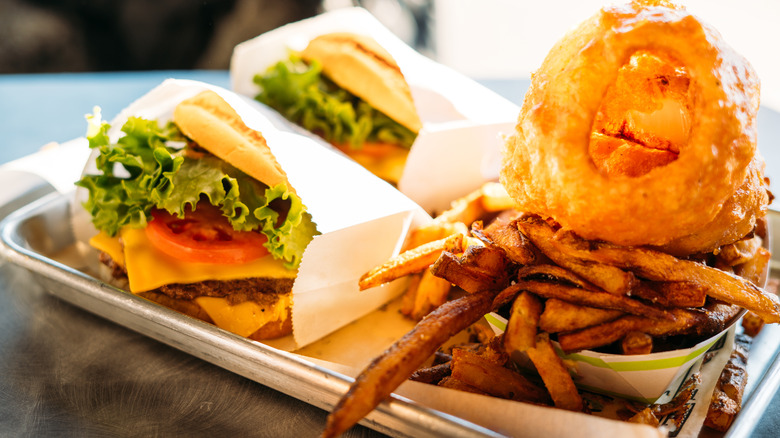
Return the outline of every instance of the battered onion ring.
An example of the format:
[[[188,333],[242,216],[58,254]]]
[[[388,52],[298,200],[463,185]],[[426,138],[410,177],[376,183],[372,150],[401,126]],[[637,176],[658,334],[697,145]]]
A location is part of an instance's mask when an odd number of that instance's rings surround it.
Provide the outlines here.
[[[675,239],[691,235],[711,223],[746,178],[749,164],[756,151],[756,114],[759,106],[758,79],[749,63],[724,43],[717,31],[699,21],[683,9],[659,2],[635,2],[628,5],[607,7],[568,34],[554,46],[533,78],[523,104],[514,135],[507,140],[500,179],[521,210],[548,216],[585,238],[603,240],[622,245],[664,245]],[[687,145],[682,145],[678,159],[639,176],[605,175],[598,171],[588,151],[594,119],[609,85],[615,82],[618,71],[634,53],[641,50],[665,54],[682,63],[690,76],[694,106]]]

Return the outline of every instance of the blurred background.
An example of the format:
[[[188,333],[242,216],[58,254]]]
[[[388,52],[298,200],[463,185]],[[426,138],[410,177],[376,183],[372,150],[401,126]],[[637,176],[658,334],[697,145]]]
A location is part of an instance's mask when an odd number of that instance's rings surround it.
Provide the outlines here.
[[[549,49],[563,33],[594,13],[605,2],[598,0],[555,0],[549,1],[497,0],[129,0],[0,0],[0,73],[214,69],[227,70],[232,49],[236,44],[281,25],[341,7],[363,6],[405,41],[425,54],[470,76],[477,78],[526,78],[538,66]],[[680,0],[693,12],[716,27],[728,42],[752,62],[763,82],[763,102],[780,109],[780,58],[775,55],[780,36],[776,30],[780,13],[780,3],[773,0]]]

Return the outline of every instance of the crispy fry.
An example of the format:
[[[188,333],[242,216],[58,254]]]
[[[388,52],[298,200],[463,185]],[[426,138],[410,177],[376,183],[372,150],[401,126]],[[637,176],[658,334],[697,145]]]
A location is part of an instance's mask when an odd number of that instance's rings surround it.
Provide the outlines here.
[[[654,414],[651,408],[648,407],[637,413],[628,420],[628,422],[651,425],[650,426],[654,427],[659,427],[659,420]]]
[[[750,337],[738,335],[735,339],[734,349],[716,385],[705,421],[706,426],[724,433],[731,425],[741,409],[742,399],[748,376],[746,366],[751,341]]]
[[[433,241],[439,240],[455,234],[459,234],[464,235],[468,234],[468,227],[463,223],[459,222],[453,223],[442,221],[438,222],[434,220],[423,226],[415,229],[411,231],[408,238],[403,247],[403,251],[407,251]]]
[[[693,282],[665,282],[659,281],[653,282],[641,281],[631,290],[631,295],[665,307],[700,307],[704,305],[706,300],[707,287]]]
[[[461,257],[456,256],[448,252],[443,252],[430,269],[436,277],[443,278],[469,292],[474,292],[482,290],[499,290],[505,287],[509,281],[509,267],[510,263],[503,252],[499,249],[489,247],[469,246]]]
[[[697,312],[684,309],[670,309],[675,316],[675,322],[658,320],[632,315],[627,315],[611,321],[573,332],[559,334],[558,339],[560,346],[566,353],[608,345],[622,338],[631,331],[641,331],[656,336],[678,334],[684,333],[692,327],[705,321],[707,317],[703,312]]]
[[[651,354],[653,347],[653,341],[652,337],[645,333],[638,331],[631,331],[626,334],[621,343],[622,351],[624,355],[630,355]]]
[[[545,298],[556,298],[582,305],[593,307],[618,310],[632,314],[662,320],[674,321],[674,314],[666,310],[647,305],[637,300],[624,296],[611,294],[601,291],[590,291],[560,283],[554,283],[538,281],[523,281],[518,283],[522,288]]]
[[[404,315],[411,318],[413,314],[416,300],[417,292],[422,276],[422,274],[409,274],[409,282],[402,298],[400,312]]]
[[[433,222],[447,222],[452,223],[461,222],[465,224],[470,224],[484,216],[487,212],[484,207],[483,202],[483,194],[482,187],[460,198],[453,201],[449,209],[444,211],[435,218]]]
[[[448,281],[433,275],[429,269],[422,273],[422,276],[417,288],[415,300],[412,315],[413,318],[418,320],[420,319],[445,302],[452,286]]]
[[[557,234],[551,226],[536,216],[523,216],[514,222],[522,234],[529,238],[540,251],[558,265],[571,271],[607,292],[618,295],[625,295],[631,290],[636,281],[632,274],[617,267],[602,263],[583,257],[583,253],[587,256],[587,251],[560,241],[556,238]]]
[[[546,300],[539,322],[539,328],[544,331],[550,333],[554,333],[572,331],[614,320],[625,314],[621,310],[603,309],[593,307],[583,306],[553,298]]]
[[[484,209],[489,212],[493,212],[507,210],[511,209],[515,207],[515,202],[508,194],[502,184],[494,182],[488,182],[483,185],[481,189],[482,195],[482,201]]]
[[[605,263],[613,264],[633,271],[642,277],[656,281],[690,281],[707,287],[707,295],[716,299],[751,310],[760,316],[767,322],[780,322],[780,301],[777,296],[767,293],[752,283],[729,273],[691,261],[678,259],[670,255],[645,248],[624,248],[603,244],[596,244],[596,249],[589,252],[595,260]]]
[[[755,285],[760,287],[763,281],[766,277],[766,273],[768,268],[771,257],[771,253],[766,249],[762,247],[757,248],[752,257],[740,264],[735,266],[734,269],[735,274],[746,279]]]
[[[556,407],[574,411],[583,411],[583,406],[582,399],[575,386],[571,376],[553,347],[551,342],[547,333],[541,332],[536,337],[535,347],[528,349],[527,353],[541,377]]]
[[[511,353],[515,351],[522,352],[534,347],[540,316],[542,309],[542,304],[536,296],[528,292],[522,292],[515,300],[512,306],[509,319],[504,334],[504,347],[507,352]]]
[[[517,274],[517,278],[523,280],[555,280],[567,282],[586,290],[598,291],[599,289],[576,275],[572,272],[559,266],[548,264],[538,264],[540,265],[525,266],[519,269]]]
[[[520,265],[534,265],[538,259],[536,247],[514,226],[512,222],[497,219],[489,225],[486,229],[482,230],[481,223],[476,222],[472,226],[472,234],[480,238],[487,243],[491,244],[500,248],[504,251],[509,259]]]
[[[348,392],[343,396],[329,416],[323,437],[336,437],[356,423],[373,409],[414,372],[438,347],[455,334],[477,321],[492,308],[495,292],[486,291],[480,293],[470,294],[444,304],[420,321],[415,328],[395,343],[376,359],[358,376]]]
[[[547,392],[520,374],[486,360],[475,353],[465,350],[454,350],[453,354],[452,369],[452,377],[493,396],[514,400],[544,403],[550,401]]]
[[[425,368],[421,368],[417,370],[410,376],[410,380],[430,384],[436,384],[451,374],[451,363],[449,362],[444,363]]]
[[[479,394],[489,396],[489,394],[465,383],[451,376],[447,376],[438,383],[438,386],[461,391]]]
[[[721,247],[718,257],[719,261],[729,266],[735,266],[744,263],[753,258],[756,252],[761,246],[761,238],[757,236],[754,236],[749,239],[744,239]]]
[[[433,264],[443,251],[460,253],[462,248],[463,236],[459,234],[455,234],[443,239],[428,243],[400,254],[381,265],[376,267],[362,276],[359,282],[360,290],[364,290],[373,287],[395,280],[409,274],[423,271]]]
[[[741,324],[743,328],[744,333],[749,336],[754,337],[759,333],[765,324],[763,320],[759,316],[752,312],[747,312],[742,318]]]

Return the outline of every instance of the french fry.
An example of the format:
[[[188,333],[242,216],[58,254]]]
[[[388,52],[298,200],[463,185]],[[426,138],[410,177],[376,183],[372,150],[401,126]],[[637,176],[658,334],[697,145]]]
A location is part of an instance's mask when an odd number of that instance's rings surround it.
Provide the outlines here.
[[[749,239],[744,239],[721,247],[720,252],[718,255],[718,260],[728,266],[735,266],[744,263],[753,258],[756,252],[761,246],[762,241],[760,237],[756,236]]]
[[[501,250],[495,248],[480,246],[469,246],[460,258],[448,252],[443,252],[430,269],[435,276],[445,279],[470,293],[483,290],[499,290],[505,287],[509,281],[509,261]]]
[[[748,377],[746,367],[751,338],[738,335],[735,339],[734,349],[720,376],[713,393],[707,415],[704,424],[708,427],[723,432],[727,431],[740,411],[742,403],[742,398]]]
[[[442,379],[438,384],[439,386],[460,391],[479,394],[489,396],[489,394],[465,383],[451,376],[449,376]]]
[[[425,368],[421,368],[417,370],[410,376],[410,380],[430,384],[436,384],[451,374],[451,363],[449,362],[444,363]]]
[[[412,313],[413,318],[419,320],[436,308],[443,304],[446,300],[451,288],[451,283],[444,279],[434,276],[430,270],[425,270],[422,275],[417,287],[414,305]]]
[[[546,298],[555,298],[581,305],[606,309],[619,310],[626,313],[662,320],[674,321],[674,314],[667,310],[650,306],[626,296],[610,294],[602,291],[590,291],[560,283],[554,283],[538,281],[522,281],[517,283],[524,289]]]
[[[533,244],[509,221],[497,219],[482,231],[481,223],[475,228],[476,223],[472,225],[472,234],[491,244],[496,246],[502,249],[510,260],[520,265],[531,265],[535,264],[538,258],[537,251]]]
[[[371,411],[430,357],[438,347],[455,334],[477,321],[492,309],[495,292],[488,291],[479,293],[470,294],[446,303],[435,310],[417,324],[415,328],[404,336],[374,360],[356,379],[347,393],[342,397],[328,417],[323,437],[334,437],[343,433]]]
[[[434,263],[443,251],[460,253],[462,248],[463,236],[459,234],[455,234],[442,239],[428,243],[413,249],[404,252],[375,268],[363,275],[359,281],[360,290],[368,289],[394,280],[413,273],[421,272]]]
[[[413,317],[417,294],[418,287],[422,277],[421,273],[409,274],[409,282],[402,298],[401,303],[400,312],[404,315],[411,318]]]
[[[598,291],[599,289],[576,275],[572,272],[559,266],[548,264],[539,264],[537,265],[525,266],[519,269],[517,275],[518,279],[525,280],[547,280],[554,279],[560,281],[567,282],[586,290],[594,291]]]
[[[483,185],[481,189],[482,195],[482,202],[485,210],[489,212],[493,212],[507,210],[511,209],[515,207],[515,202],[508,194],[502,184],[494,182],[488,182]]]
[[[483,200],[483,194],[482,187],[452,202],[449,209],[444,211],[435,218],[433,222],[448,222],[450,223],[461,222],[465,224],[470,224],[484,216],[487,212],[484,207]]]
[[[625,314],[621,310],[603,309],[593,307],[583,306],[553,298],[546,300],[543,311],[539,320],[539,328],[544,331],[550,333],[555,333],[573,331],[596,325],[616,319]]]
[[[621,342],[621,348],[624,355],[630,355],[651,354],[653,347],[653,340],[651,336],[645,333],[638,331],[629,331]]]
[[[571,271],[607,292],[618,295],[625,295],[631,290],[636,281],[632,274],[617,267],[583,258],[583,255],[587,255],[587,250],[560,241],[556,238],[557,234],[551,226],[536,216],[523,216],[514,222],[521,233],[531,240],[536,247],[546,256],[558,265]]]
[[[657,281],[653,282],[641,281],[631,290],[631,295],[664,307],[702,307],[705,303],[708,289],[703,285],[692,282],[667,282]]]
[[[547,392],[520,374],[491,362],[470,351],[464,350],[453,350],[452,377],[493,396],[507,399],[540,403],[547,403],[549,399]]]
[[[645,248],[624,248],[601,244],[596,244],[596,249],[589,251],[593,260],[631,270],[642,277],[650,280],[679,282],[688,281],[703,285],[707,288],[707,295],[718,300],[737,305],[754,312],[767,322],[772,323],[780,322],[780,301],[776,295],[769,294],[749,281],[731,274],[696,262],[678,259],[670,255]]]
[[[455,234],[468,235],[468,227],[464,224],[460,222],[453,223],[442,221],[434,221],[422,226],[411,231],[408,238],[403,247],[403,251],[407,251],[433,241],[439,240]]]
[[[759,316],[752,312],[747,312],[743,316],[741,321],[741,325],[745,334],[751,337],[756,337],[766,323],[762,320]]]
[[[528,292],[522,292],[515,300],[512,306],[504,335],[504,348],[509,353],[517,351],[522,352],[534,347],[539,323],[540,315],[542,311],[542,304],[536,296]]]
[[[627,420],[629,422],[649,425],[653,427],[659,427],[659,419],[655,415],[650,407],[647,407],[633,416]]]
[[[528,349],[527,353],[536,368],[544,383],[556,407],[563,409],[574,411],[583,411],[583,405],[582,399],[575,385],[571,376],[553,347],[547,333],[542,332],[538,334],[536,338],[535,347]]]
[[[762,247],[758,247],[755,251],[752,257],[748,258],[742,263],[734,266],[734,271],[736,275],[746,279],[755,285],[760,287],[763,279],[766,277],[766,272],[768,268],[771,257],[771,253],[766,249]]]

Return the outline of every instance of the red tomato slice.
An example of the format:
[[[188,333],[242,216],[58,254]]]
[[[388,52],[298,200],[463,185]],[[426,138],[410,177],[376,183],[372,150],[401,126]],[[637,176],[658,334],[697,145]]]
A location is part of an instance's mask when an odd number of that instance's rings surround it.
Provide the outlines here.
[[[268,251],[263,245],[267,240],[266,236],[257,232],[235,231],[219,209],[207,203],[200,203],[194,212],[187,212],[183,218],[172,215],[164,210],[152,210],[151,214],[153,218],[146,227],[147,237],[157,249],[170,256],[188,262],[222,264],[239,264],[251,261],[267,255]]]

